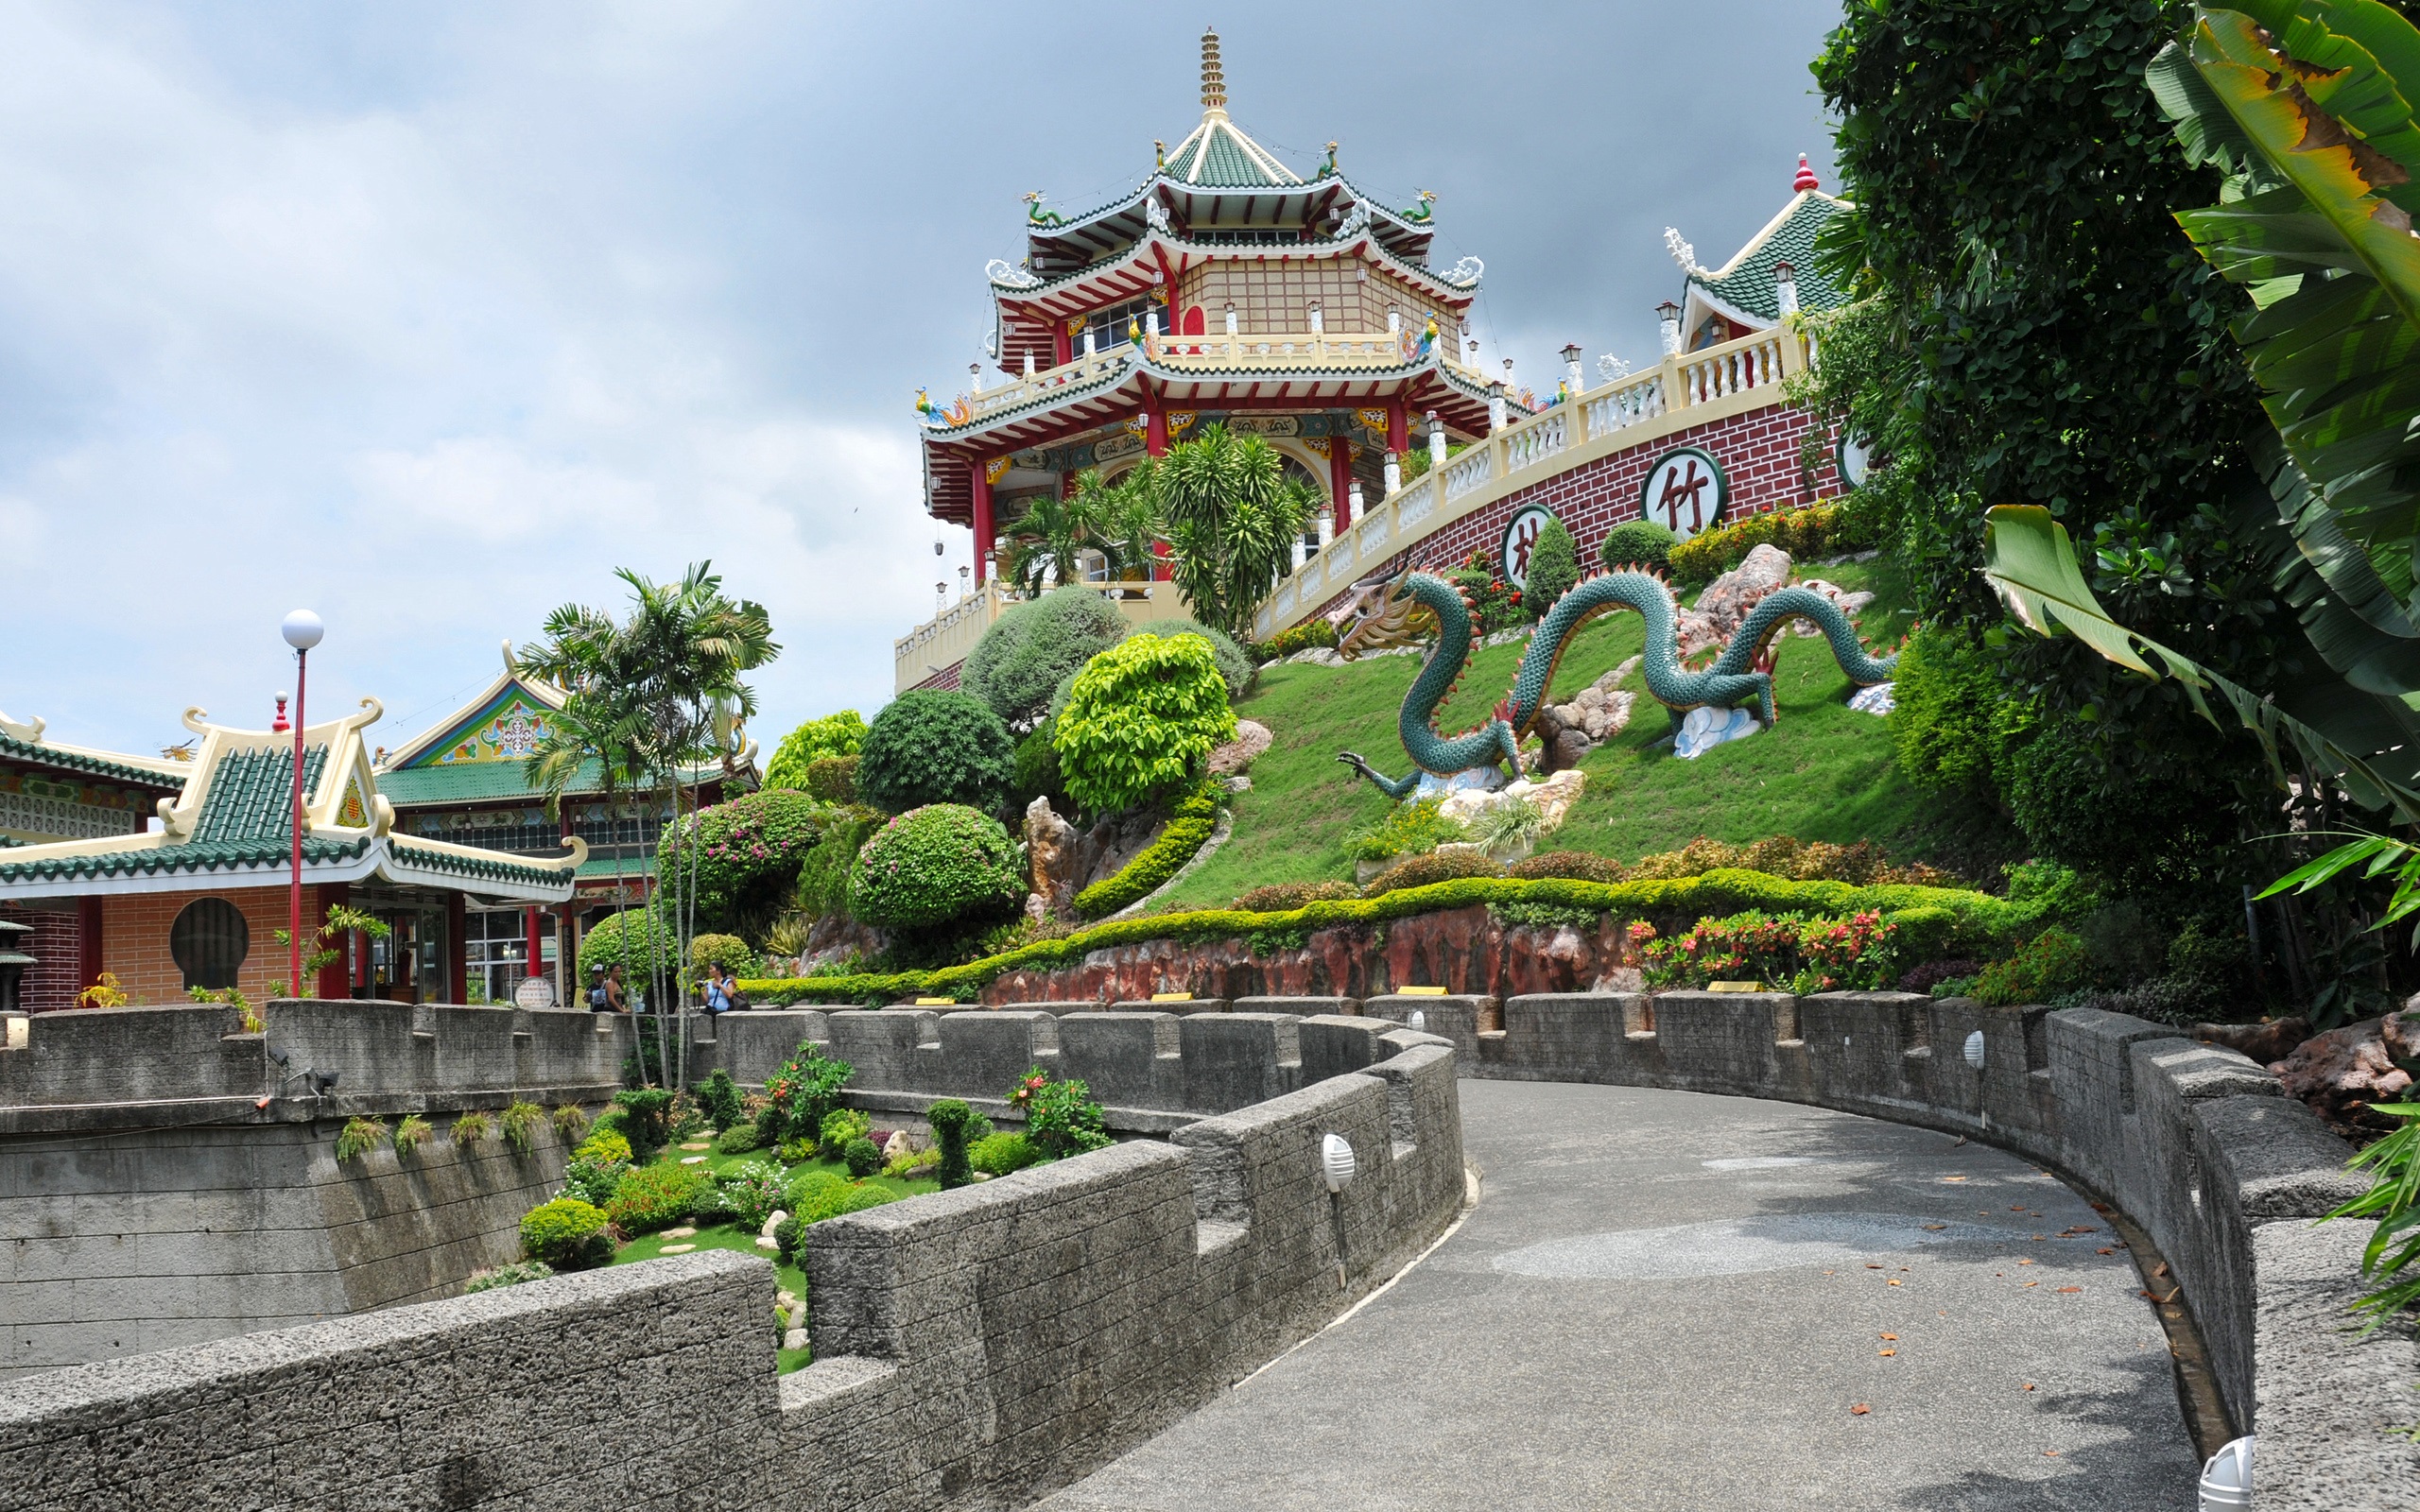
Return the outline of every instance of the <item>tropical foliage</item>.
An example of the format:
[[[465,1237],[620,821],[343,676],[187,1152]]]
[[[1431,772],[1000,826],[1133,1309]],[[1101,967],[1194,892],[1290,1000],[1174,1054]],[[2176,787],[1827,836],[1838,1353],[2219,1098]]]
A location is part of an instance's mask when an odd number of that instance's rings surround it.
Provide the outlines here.
[[[1019,850],[999,823],[970,806],[935,803],[897,816],[869,838],[858,854],[851,878],[851,911],[856,918],[878,925],[917,927],[945,924],[969,917],[1004,913],[1025,891]]]
[[[964,692],[911,689],[879,712],[861,747],[855,786],[864,801],[893,814],[934,803],[961,804],[988,811],[997,807],[1013,778],[1013,747],[1007,727],[988,706]]]
[[[1171,549],[1174,579],[1201,622],[1235,635],[1246,632],[1252,614],[1285,568],[1319,504],[1315,490],[1286,476],[1282,455],[1258,437],[1235,437],[1222,426],[1212,425],[1197,440],[1173,446],[1138,487],[1150,488]]]
[[[1210,750],[1235,737],[1236,722],[1210,644],[1198,635],[1167,636],[1140,632],[1098,656],[1075,678],[1068,705],[1055,722],[1053,740],[1068,793],[1088,813],[1110,814],[1139,806],[1199,776]]]
[[[765,769],[765,785],[769,788],[787,788],[810,791],[807,777],[810,766],[819,760],[855,755],[859,748],[867,727],[857,711],[846,708],[836,713],[804,721],[786,735]]]

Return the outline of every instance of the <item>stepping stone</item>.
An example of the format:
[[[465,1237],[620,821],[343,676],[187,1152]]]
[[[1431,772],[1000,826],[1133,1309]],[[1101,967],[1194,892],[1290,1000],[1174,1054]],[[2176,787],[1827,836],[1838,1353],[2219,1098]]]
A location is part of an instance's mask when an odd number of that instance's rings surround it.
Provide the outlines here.
[[[767,1236],[759,1236],[753,1241],[755,1247],[770,1251],[778,1251],[779,1246],[776,1239]]]
[[[685,1226],[669,1228],[663,1232],[667,1239],[685,1239],[694,1237],[698,1230],[694,1226]]]
[[[680,1163],[686,1165],[704,1163],[707,1157],[694,1155],[682,1158]]]
[[[712,1149],[711,1142],[694,1142],[692,1143],[683,1143],[680,1147],[685,1150],[698,1151],[703,1151]]]
[[[683,1243],[664,1246],[660,1252],[662,1254],[671,1254],[688,1252],[697,1248],[697,1245]]]

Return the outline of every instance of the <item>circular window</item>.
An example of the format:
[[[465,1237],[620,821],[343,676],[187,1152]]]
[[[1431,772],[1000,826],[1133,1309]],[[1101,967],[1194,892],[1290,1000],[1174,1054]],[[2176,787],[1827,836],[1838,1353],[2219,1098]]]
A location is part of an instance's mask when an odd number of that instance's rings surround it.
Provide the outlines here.
[[[171,925],[169,946],[186,988],[225,988],[237,986],[239,969],[249,954],[249,927],[239,909],[221,898],[203,898],[184,906]]]

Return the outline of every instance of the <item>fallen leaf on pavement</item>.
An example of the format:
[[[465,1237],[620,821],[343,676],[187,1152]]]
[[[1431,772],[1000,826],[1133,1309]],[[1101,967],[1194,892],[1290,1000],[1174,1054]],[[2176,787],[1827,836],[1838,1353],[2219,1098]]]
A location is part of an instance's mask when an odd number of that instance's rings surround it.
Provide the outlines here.
[[[1889,1332],[1885,1332],[1878,1335],[1883,1341],[1896,1342],[1899,1336],[1894,1333]]]
[[[2043,1452],[2046,1457],[2059,1457],[2061,1452],[2052,1450]]]
[[[2114,1249],[2111,1247],[2101,1247],[2097,1250],[2098,1254],[2105,1256],[2114,1254]]]
[[[1868,1415],[1871,1410],[1869,1405],[1865,1403],[1858,1403],[1851,1406],[1850,1414],[1859,1416]]]
[[[2153,1279],[2166,1277],[2169,1273],[2169,1266],[2164,1262],[2154,1267],[2151,1274]]]
[[[1963,1176],[1950,1176],[1943,1178],[1944,1182],[1956,1183],[1966,1181],[1967,1177]]]
[[[2036,1389],[2034,1383],[2029,1382],[2022,1383],[2021,1389],[2027,1392],[2031,1392]]]
[[[2041,1283],[2037,1280],[2024,1282],[2024,1288],[2030,1288],[2037,1286]]]
[[[1885,1357],[1891,1357],[1895,1355],[1895,1349],[1882,1349],[1877,1351],[1878,1356]]]
[[[1896,1278],[1890,1278],[1886,1283],[1892,1286],[1898,1286],[1903,1283]]]
[[[2068,1294],[2079,1293],[2083,1289],[2080,1286],[2066,1286],[2056,1289],[2063,1294]]]
[[[1939,1231],[1946,1228],[1947,1226],[1944,1224],[1929,1224],[1923,1227],[1928,1231]]]

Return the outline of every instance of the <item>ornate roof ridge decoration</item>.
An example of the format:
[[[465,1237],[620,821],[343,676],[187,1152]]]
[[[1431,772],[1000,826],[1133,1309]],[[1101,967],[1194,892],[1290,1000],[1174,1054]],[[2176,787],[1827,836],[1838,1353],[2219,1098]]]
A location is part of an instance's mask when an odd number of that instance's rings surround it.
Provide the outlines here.
[[[1011,270],[1003,259],[993,259],[986,269],[996,297],[1005,292],[1021,299],[1045,297],[1090,279],[1112,275],[1132,264],[1147,261],[1155,244],[1184,252],[1240,259],[1265,259],[1274,247],[1283,256],[1340,256],[1360,243],[1393,270],[1415,281],[1427,281],[1454,293],[1475,290],[1484,270],[1483,261],[1476,256],[1463,256],[1452,269],[1442,270],[1410,260],[1372,233],[1371,200],[1357,199],[1356,208],[1333,232],[1298,243],[1242,245],[1195,240],[1178,233],[1157,219],[1144,236],[1125,248],[1086,266],[1046,278],[1036,275],[1021,264]]]
[[[169,757],[147,757],[60,743],[45,739],[46,721],[39,717],[25,721],[14,720],[0,712],[0,754],[143,786],[174,787],[182,783],[188,769],[185,764]]]
[[[566,705],[569,695],[553,685],[521,676],[515,668],[512,644],[509,639],[502,642],[503,670],[477,694],[400,747],[387,753],[378,766],[387,772],[408,766],[437,747],[454,745],[460,730],[478,722],[479,717],[501,699],[517,691],[543,706],[559,711]]]
[[[0,894],[41,894],[64,882],[98,883],[108,891],[184,890],[196,877],[219,885],[232,874],[256,874],[265,885],[290,868],[294,731],[237,730],[209,722],[205,711],[190,708],[183,721],[200,739],[194,762],[183,765],[180,796],[159,800],[160,831],[9,848],[0,862]],[[363,731],[384,714],[376,698],[363,698],[357,711],[304,729],[303,870],[320,881],[349,881],[378,875],[392,881],[450,885],[471,878],[525,902],[559,902],[567,897],[587,845],[575,837],[562,858],[538,858],[393,835],[393,805],[379,790]]]
[[[1673,227],[1665,229],[1666,246],[1684,273],[1686,287],[1709,308],[1754,328],[1768,327],[1779,321],[1775,268],[1784,262],[1791,266],[1802,309],[1819,310],[1836,307],[1845,297],[1824,275],[1814,256],[1814,238],[1834,216],[1856,209],[1853,202],[1812,187],[1797,190],[1776,215],[1719,268],[1709,269],[1698,263],[1693,249]]]

